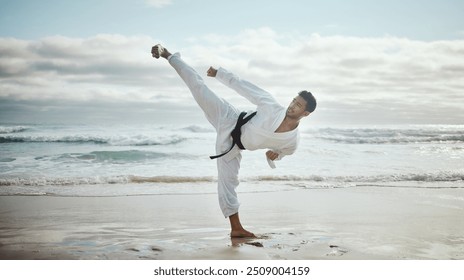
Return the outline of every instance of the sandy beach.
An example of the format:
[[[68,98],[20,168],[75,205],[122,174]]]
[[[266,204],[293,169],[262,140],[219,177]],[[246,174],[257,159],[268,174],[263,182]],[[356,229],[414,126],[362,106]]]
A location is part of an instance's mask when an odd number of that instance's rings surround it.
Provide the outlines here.
[[[242,203],[241,218],[247,228],[260,236],[256,239],[231,240],[228,235],[228,221],[220,215],[215,194],[161,195],[106,197],[4,196],[0,197],[0,259],[115,259],[119,260],[150,259],[178,260],[197,259],[290,259],[294,260],[315,259],[352,259],[356,260],[373,259],[377,260],[426,259],[464,259],[464,188],[396,188],[366,186],[353,188],[313,189],[273,192],[241,193],[240,198]]]

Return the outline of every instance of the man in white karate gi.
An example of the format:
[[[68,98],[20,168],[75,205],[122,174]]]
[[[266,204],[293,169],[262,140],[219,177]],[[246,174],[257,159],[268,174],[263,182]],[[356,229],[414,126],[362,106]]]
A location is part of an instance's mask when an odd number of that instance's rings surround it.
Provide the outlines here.
[[[187,85],[196,101],[204,112],[207,119],[215,128],[217,133],[216,146],[216,151],[218,155],[210,158],[217,159],[218,177],[218,193],[220,207],[225,217],[229,219],[231,227],[230,237],[255,237],[254,234],[244,229],[240,221],[238,212],[239,204],[235,189],[239,184],[238,175],[241,158],[241,149],[253,150],[262,149],[268,149],[266,156],[270,167],[275,168],[274,161],[279,160],[285,156],[295,153],[299,140],[299,133],[297,128],[300,120],[314,111],[316,107],[316,100],[309,91],[301,91],[286,108],[277,103],[271,94],[247,81],[243,80],[222,68],[217,69],[210,67],[207,72],[207,76],[214,77],[227,86],[231,88],[257,106],[255,114],[250,112],[243,113],[211,91],[197,72],[183,61],[179,53],[172,54],[165,48],[158,44],[152,47],[151,53],[153,57],[158,58],[162,57],[168,60],[171,65]],[[230,135],[234,130],[235,136]]]

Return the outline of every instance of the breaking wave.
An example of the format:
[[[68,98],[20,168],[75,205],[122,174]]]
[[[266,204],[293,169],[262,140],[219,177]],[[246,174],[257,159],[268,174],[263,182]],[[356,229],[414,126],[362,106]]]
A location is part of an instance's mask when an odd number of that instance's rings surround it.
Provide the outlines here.
[[[200,126],[196,125],[193,125],[182,128],[181,130],[190,132],[199,133],[205,133],[214,132],[214,130],[213,129]]]
[[[82,143],[105,144],[116,146],[140,146],[163,145],[167,145],[176,144],[185,141],[185,137],[175,135],[171,136],[150,137],[142,135],[137,135],[128,137],[124,136],[101,137],[99,136],[75,135],[67,136],[55,136],[33,135],[17,136],[19,135],[8,135],[4,136],[0,136],[0,143],[32,143],[36,142],[51,143],[63,143],[78,144]]]
[[[133,183],[137,184],[150,183],[187,183],[214,182],[217,178],[205,176],[204,177],[184,176],[159,176],[147,177],[131,175],[119,175],[106,177],[102,176],[85,178],[83,177],[45,178],[47,177],[31,178],[0,178],[0,186],[55,186],[88,185],[113,184],[122,184]],[[327,177],[314,175],[305,177],[297,176],[262,176],[242,178],[241,182],[270,182],[274,181],[285,182],[326,182],[349,183],[403,182],[451,182],[464,181],[464,173],[454,172],[441,172],[439,173],[409,174],[366,176],[339,176]]]
[[[194,177],[172,176],[160,176],[146,177],[130,175],[122,175],[118,176],[112,176],[104,177],[106,176],[88,177],[74,177],[52,178],[43,177],[35,178],[12,178],[6,179],[0,178],[0,186],[68,186],[91,185],[125,184],[132,183],[140,184],[147,183],[187,183],[210,182],[214,181],[212,177]]]
[[[121,151],[95,151],[87,153],[67,153],[49,156],[40,156],[33,158],[39,161],[44,160],[60,162],[67,161],[72,161],[89,162],[98,163],[102,162],[109,163],[116,163],[118,164],[140,162],[142,161],[163,159],[168,157],[171,158],[181,158],[190,157],[187,155],[177,153],[171,154],[138,150],[123,150]]]
[[[305,176],[260,176],[252,178],[252,180],[265,181],[298,181],[321,182],[329,182],[364,183],[387,182],[449,182],[464,181],[464,173],[458,172],[440,172],[438,173],[405,174],[378,175],[372,176],[320,176],[316,175],[304,177]]]
[[[419,143],[464,143],[464,128],[457,126],[459,127],[429,128],[393,129],[380,129],[376,128],[362,129],[343,129],[327,128],[309,132],[316,138],[337,143],[356,144],[396,144]]]
[[[5,134],[16,133],[23,132],[29,129],[29,127],[23,126],[0,126],[0,134]]]

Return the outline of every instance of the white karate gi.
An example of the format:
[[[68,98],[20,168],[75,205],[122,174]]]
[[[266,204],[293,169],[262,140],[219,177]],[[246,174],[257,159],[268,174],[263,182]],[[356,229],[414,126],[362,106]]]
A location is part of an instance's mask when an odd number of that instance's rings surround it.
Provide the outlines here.
[[[248,123],[243,126],[241,140],[246,150],[269,149],[279,154],[278,161],[284,156],[292,154],[297,148],[299,140],[299,134],[298,129],[282,133],[274,133],[286,117],[286,108],[277,103],[271,94],[252,84],[237,77],[223,68],[219,68],[216,77],[222,83],[231,88],[257,106],[257,114]],[[182,60],[179,53],[175,53],[168,58],[169,62],[187,85],[196,101],[204,112],[208,120],[215,128],[217,133],[216,144],[216,153],[220,154],[229,149],[232,144],[231,132],[235,127],[240,111],[223,99],[219,97],[208,88],[199,74]],[[241,158],[241,151],[236,145],[229,153],[217,159],[218,177],[218,192],[220,208],[226,218],[238,212],[239,204],[235,189],[239,185],[238,174]],[[273,162],[268,160],[271,167],[275,167]]]

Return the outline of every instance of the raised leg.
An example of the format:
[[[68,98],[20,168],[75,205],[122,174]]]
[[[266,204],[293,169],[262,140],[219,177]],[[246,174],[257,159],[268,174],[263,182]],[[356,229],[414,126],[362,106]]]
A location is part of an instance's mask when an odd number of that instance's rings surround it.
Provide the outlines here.
[[[219,97],[206,86],[201,76],[191,67],[181,59],[180,54],[177,53],[169,57],[169,62],[183,80],[190,90],[198,105],[200,106],[209,122],[218,130],[221,120],[230,113],[232,106],[225,100]]]

